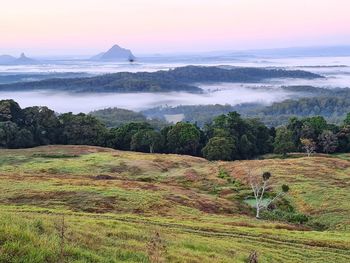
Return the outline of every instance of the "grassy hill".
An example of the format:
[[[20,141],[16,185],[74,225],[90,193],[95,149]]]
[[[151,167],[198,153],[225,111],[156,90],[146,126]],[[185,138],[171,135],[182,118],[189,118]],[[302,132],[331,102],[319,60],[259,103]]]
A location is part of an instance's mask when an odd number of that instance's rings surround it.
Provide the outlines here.
[[[350,262],[350,159],[350,155],[299,157],[284,159],[274,158],[254,161],[210,162],[200,158],[186,156],[124,152],[105,148],[82,146],[48,146],[22,150],[0,150],[0,262],[60,262],[63,254],[66,262],[153,262],[176,262],[246,262],[251,251],[257,251],[260,262]],[[278,187],[286,182],[292,190],[279,205],[290,207],[310,218],[307,224],[299,225],[281,221],[255,219],[253,210],[244,200],[252,194],[245,182],[247,166],[272,172],[274,187],[271,192],[277,191]],[[156,261],[156,257],[164,259]]]

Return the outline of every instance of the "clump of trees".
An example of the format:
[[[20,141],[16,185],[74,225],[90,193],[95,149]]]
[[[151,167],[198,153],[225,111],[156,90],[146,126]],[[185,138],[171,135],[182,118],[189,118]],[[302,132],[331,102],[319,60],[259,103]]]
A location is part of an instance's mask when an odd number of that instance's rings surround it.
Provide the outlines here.
[[[204,130],[205,136],[207,140],[202,152],[204,157],[210,160],[226,160],[249,159],[259,155],[269,153],[273,148],[274,129],[270,129],[256,119],[242,119],[240,115],[236,112],[232,112],[228,114],[216,117],[213,122],[205,127]]]
[[[286,154],[290,152],[296,151],[298,152],[305,151],[308,156],[316,152],[319,153],[325,153],[327,154],[337,152],[349,152],[350,148],[350,125],[347,121],[350,117],[350,113],[349,113],[343,123],[338,126],[333,124],[329,124],[323,117],[318,116],[299,119],[295,117],[291,118],[286,126],[281,127],[277,129],[277,134],[275,140],[275,153],[279,153]]]
[[[350,152],[350,113],[346,118],[343,124],[339,126],[328,124],[324,118],[319,116],[301,119],[291,118],[286,126],[269,128],[257,119],[244,119],[236,112],[232,112],[218,116],[210,123],[201,128],[194,124],[184,122],[157,128],[147,122],[142,121],[126,123],[114,128],[109,128],[96,117],[82,113],[78,114],[66,113],[58,115],[47,107],[30,107],[22,109],[14,100],[1,100],[0,105],[0,148],[24,148],[42,145],[59,144],[91,145],[109,147],[122,150],[126,150],[155,153],[170,153],[202,156],[210,160],[227,160],[250,159],[264,154],[273,152],[284,155],[294,151],[305,151],[309,156],[315,152],[331,153],[336,152]]]

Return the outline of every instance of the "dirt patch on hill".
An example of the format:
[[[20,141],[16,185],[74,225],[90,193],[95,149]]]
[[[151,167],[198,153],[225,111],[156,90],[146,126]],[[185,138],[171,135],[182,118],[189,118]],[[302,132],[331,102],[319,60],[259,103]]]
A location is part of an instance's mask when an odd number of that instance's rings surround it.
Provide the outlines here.
[[[111,197],[100,195],[95,193],[87,192],[63,191],[56,191],[54,192],[33,192],[20,194],[16,196],[8,198],[6,201],[7,203],[19,205],[32,205],[49,208],[47,207],[67,206],[70,210],[74,211],[96,213],[104,213],[112,211],[116,209],[117,201],[115,197]]]
[[[189,193],[186,195],[182,195],[174,193],[169,193],[166,197],[166,199],[177,204],[198,209],[199,210],[206,213],[217,214],[233,213],[235,205],[227,200],[223,199],[217,199],[213,200],[205,196],[199,194],[193,193]]]
[[[187,181],[191,181],[194,182],[200,180],[201,177],[196,170],[192,169],[189,169],[185,171],[184,176],[185,177]]]

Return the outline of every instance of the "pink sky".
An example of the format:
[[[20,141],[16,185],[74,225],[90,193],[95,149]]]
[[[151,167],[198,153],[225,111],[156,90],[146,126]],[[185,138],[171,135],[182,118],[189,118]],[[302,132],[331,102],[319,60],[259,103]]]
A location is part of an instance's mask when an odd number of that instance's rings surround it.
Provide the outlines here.
[[[2,0],[0,12],[0,53],[16,54],[22,50],[31,55],[48,54],[91,54],[108,48],[115,43],[130,48],[136,53],[149,53],[205,51],[300,46],[350,44],[350,0]]]

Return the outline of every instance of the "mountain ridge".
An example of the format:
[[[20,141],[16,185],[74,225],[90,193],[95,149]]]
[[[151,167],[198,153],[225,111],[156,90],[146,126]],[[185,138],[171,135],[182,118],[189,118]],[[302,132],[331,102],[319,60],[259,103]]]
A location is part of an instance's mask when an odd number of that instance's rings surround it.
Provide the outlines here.
[[[26,65],[39,64],[39,61],[36,60],[28,57],[22,52],[18,58],[8,55],[0,55],[0,64],[13,65]]]
[[[90,60],[107,61],[124,61],[122,60],[129,61],[133,61],[135,60],[135,56],[133,54],[131,50],[123,48],[116,44],[109,49],[109,50],[105,52],[102,52],[90,58]]]

